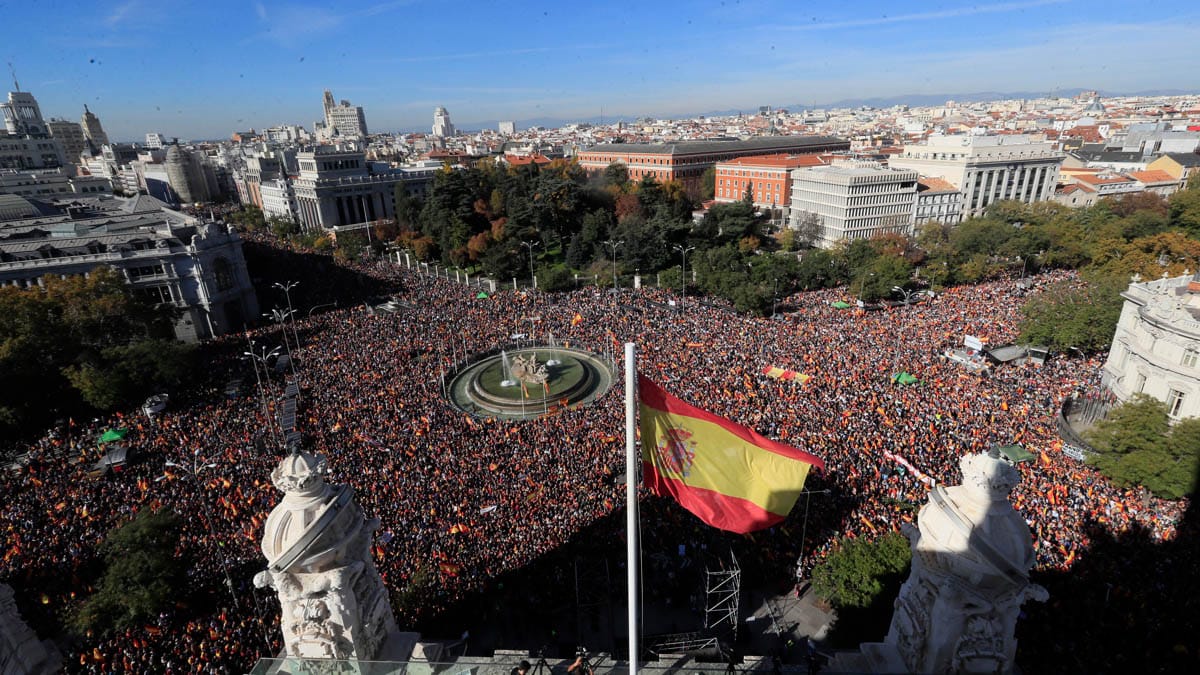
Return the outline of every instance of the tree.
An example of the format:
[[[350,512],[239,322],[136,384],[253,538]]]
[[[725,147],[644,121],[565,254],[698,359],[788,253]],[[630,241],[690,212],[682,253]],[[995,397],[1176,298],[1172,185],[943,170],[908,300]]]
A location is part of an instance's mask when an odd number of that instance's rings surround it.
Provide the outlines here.
[[[278,238],[283,239],[299,233],[299,226],[293,219],[276,216],[271,216],[267,221],[273,235]]]
[[[1164,403],[1143,394],[1135,394],[1130,400],[1115,408],[1085,435],[1096,454],[1090,460],[1099,470],[1119,485],[1142,485],[1161,498],[1178,499],[1192,492],[1197,468],[1200,464],[1200,419],[1192,418],[1171,426]]]
[[[607,183],[621,189],[625,189],[629,182],[629,174],[627,166],[623,163],[615,162],[608,165],[603,172],[603,177]]]
[[[538,269],[537,277],[538,281],[538,289],[547,292],[554,292],[568,290],[574,288],[574,277],[566,267],[562,265],[554,265],[552,266],[543,266]]]
[[[1123,287],[1106,280],[1087,284],[1082,287],[1066,282],[1055,284],[1029,301],[1022,307],[1019,339],[1024,343],[1043,345],[1062,352],[1073,347],[1086,352],[1097,352],[1109,347],[1124,302],[1119,294]]]
[[[713,199],[715,195],[715,189],[716,173],[715,164],[707,168],[702,175],[700,181],[700,186],[699,191],[701,200],[707,201]]]
[[[180,540],[179,519],[168,509],[153,510],[144,507],[135,517],[110,532],[100,547],[106,568],[95,593],[85,601],[74,617],[73,624],[81,632],[91,631],[104,635],[138,625],[157,616],[160,611],[173,604],[184,581],[184,565],[174,554]]]
[[[876,540],[843,538],[826,559],[813,570],[812,585],[817,595],[839,608],[867,608],[882,597],[890,597],[887,592],[897,590],[908,570],[911,560],[911,550],[908,540],[902,535],[893,531]]]
[[[802,212],[796,222],[795,235],[796,242],[800,245],[807,247],[814,246],[820,236],[822,227],[821,218],[816,213],[806,212]]]

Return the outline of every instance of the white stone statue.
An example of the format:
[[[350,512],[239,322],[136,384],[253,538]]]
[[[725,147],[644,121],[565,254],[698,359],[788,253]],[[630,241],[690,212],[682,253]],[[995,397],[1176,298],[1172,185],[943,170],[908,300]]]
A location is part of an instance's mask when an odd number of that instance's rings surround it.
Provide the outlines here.
[[[325,460],[298,450],[283,459],[271,474],[273,484],[285,494],[266,520],[261,548],[269,564],[268,569],[255,575],[255,586],[275,588],[281,604],[281,621],[286,657],[367,660],[376,658],[387,639],[396,633],[396,624],[386,590],[370,556],[371,540],[380,520],[367,520],[355,501],[350,486],[333,486],[324,481]]]
[[[836,661],[834,665],[872,672],[967,673],[1009,673],[1015,668],[1015,627],[1021,605],[1028,599],[1043,601],[1048,597],[1044,588],[1030,583],[1028,576],[1035,560],[1030,529],[1021,515],[1009,504],[1008,495],[1021,479],[1018,470],[994,453],[963,456],[960,462],[964,484],[948,488],[939,485],[930,492],[928,503],[919,511],[917,528],[905,527],[913,550],[912,569],[897,598],[891,626],[884,643],[862,645],[861,652]]]

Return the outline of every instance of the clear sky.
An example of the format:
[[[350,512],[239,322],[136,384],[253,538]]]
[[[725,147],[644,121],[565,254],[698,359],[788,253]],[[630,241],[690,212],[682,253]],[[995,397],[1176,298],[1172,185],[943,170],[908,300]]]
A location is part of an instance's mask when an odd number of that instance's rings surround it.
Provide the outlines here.
[[[13,63],[22,88],[36,95],[45,115],[78,119],[86,102],[115,139],[140,140],[148,130],[185,138],[225,138],[234,130],[297,122],[309,128],[320,115],[323,88],[364,108],[371,131],[428,130],[435,106],[445,105],[460,128],[482,120],[614,116],[668,115],[908,94],[1039,91],[1078,87],[1124,92],[1164,89],[1200,90],[1196,56],[1200,38],[1200,3],[1190,0],[1115,2],[1108,0],[982,0],[972,3],[875,1],[808,3],[791,0],[693,0],[674,2],[367,0],[352,3],[335,0],[0,0],[0,56]]]

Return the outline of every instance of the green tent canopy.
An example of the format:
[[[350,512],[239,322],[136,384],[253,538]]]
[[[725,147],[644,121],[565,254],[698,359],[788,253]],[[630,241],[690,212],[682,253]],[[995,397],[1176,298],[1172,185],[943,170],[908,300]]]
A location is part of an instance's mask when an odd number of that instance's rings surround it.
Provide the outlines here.
[[[853,305],[843,301],[837,301],[831,304],[833,308],[840,309],[844,309],[849,308]]]
[[[892,381],[904,385],[913,384],[919,382],[918,378],[906,372],[901,372],[892,376]]]
[[[124,439],[128,434],[128,429],[124,428],[112,429],[108,430],[101,435],[98,442],[102,444]]]
[[[488,299],[489,295],[485,292],[481,291],[475,296],[477,300],[478,299]]]
[[[1011,444],[1009,445],[999,446],[996,450],[1013,464],[1018,464],[1035,460],[1035,455],[1029,452],[1021,444]]]

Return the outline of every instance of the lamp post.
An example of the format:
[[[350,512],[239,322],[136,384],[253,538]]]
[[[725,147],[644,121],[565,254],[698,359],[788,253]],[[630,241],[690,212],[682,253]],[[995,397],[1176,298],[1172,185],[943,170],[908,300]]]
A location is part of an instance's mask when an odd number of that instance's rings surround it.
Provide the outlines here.
[[[536,278],[534,272],[534,266],[533,249],[541,244],[538,242],[521,242],[522,246],[528,249],[529,253],[530,266],[531,282],[536,289]]]
[[[289,363],[294,378],[298,377],[297,376],[295,365],[295,358],[291,350],[287,335],[287,330],[286,323],[288,318],[294,314],[293,310],[284,311],[279,308],[273,308],[271,312],[263,314],[264,317],[269,318],[280,326],[283,338],[284,348],[289,358]]]
[[[778,282],[778,277],[773,278],[773,286],[772,309],[772,317],[773,321],[776,317],[777,301],[778,290],[777,292]]]
[[[169,460],[165,461],[165,466],[176,469],[190,477],[195,483],[198,493],[203,492],[198,475],[202,470],[215,468],[218,464],[199,457],[199,449],[194,449],[191,464],[185,464]],[[221,561],[227,587],[235,608],[239,606],[238,600],[228,568],[228,562],[222,554]],[[200,508],[199,515],[215,544],[217,537],[205,508]],[[155,479],[155,483],[175,477],[165,472]]]
[[[682,306],[686,297],[686,256],[688,252],[695,250],[695,246],[685,247],[682,245],[676,244],[673,245],[673,249],[681,253],[681,300],[680,305]]]
[[[312,314],[314,311],[323,307],[337,307],[339,302],[335,300],[334,302],[317,305],[311,308],[308,312],[307,316],[311,318]]]
[[[610,247],[612,251],[613,265],[613,289],[617,290],[617,255],[616,250],[618,246],[624,245],[624,240],[616,241],[611,239],[601,242],[605,245]]]
[[[269,425],[270,421],[269,409],[267,405],[266,398],[261,379],[258,374],[257,363],[262,364],[264,374],[268,374],[269,379],[268,363],[269,359],[278,355],[281,350],[281,347],[276,347],[272,350],[268,351],[267,346],[263,345],[256,353],[255,348],[255,344],[252,339],[250,351],[244,352],[245,356],[250,357],[255,364],[255,370],[260,399],[263,409],[264,416]],[[281,448],[283,445],[282,440],[279,436],[277,426],[276,429],[276,436]]]
[[[277,282],[272,285],[284,291],[288,306],[289,312],[294,312],[292,303],[290,299],[290,290],[299,285],[300,281],[287,281],[282,284]],[[291,320],[295,342],[298,350],[300,346],[294,315]]]

